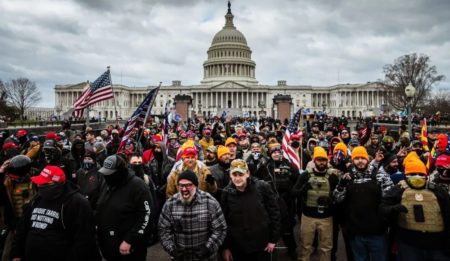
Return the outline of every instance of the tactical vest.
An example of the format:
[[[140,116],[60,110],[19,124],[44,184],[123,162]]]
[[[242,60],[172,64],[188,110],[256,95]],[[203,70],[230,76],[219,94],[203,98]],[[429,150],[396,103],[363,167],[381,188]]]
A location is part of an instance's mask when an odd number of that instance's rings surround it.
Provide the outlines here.
[[[330,195],[329,173],[327,170],[327,173],[323,176],[318,176],[313,173],[315,172],[310,172],[309,184],[310,183],[312,188],[310,188],[307,192],[306,206],[309,207],[317,207],[318,205],[318,198],[324,196],[329,197]]]
[[[419,190],[414,189],[410,188],[406,188],[402,195],[401,204],[405,206],[408,210],[408,213],[400,213],[398,218],[398,222],[399,226],[405,229],[409,230],[425,232],[440,232],[444,231],[444,224],[440,207],[436,197],[432,191],[427,189]],[[415,215],[414,206],[419,209],[419,208],[423,209],[423,220],[417,221]],[[422,212],[420,209],[415,211]]]
[[[10,196],[11,198],[12,204],[14,211],[15,216],[17,217],[21,217],[23,213],[24,207],[27,203],[28,204],[33,197],[34,196],[34,192],[32,188],[32,182],[30,181],[28,182],[20,183],[16,183],[12,188],[12,192]]]

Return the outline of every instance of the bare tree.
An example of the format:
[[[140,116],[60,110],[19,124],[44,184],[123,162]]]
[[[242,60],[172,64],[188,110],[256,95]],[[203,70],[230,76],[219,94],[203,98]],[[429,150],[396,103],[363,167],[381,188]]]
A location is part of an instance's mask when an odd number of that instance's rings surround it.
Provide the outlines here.
[[[24,119],[24,115],[26,110],[41,100],[41,95],[35,83],[26,78],[18,78],[5,83],[6,97],[7,101],[13,106],[17,108],[21,119]]]
[[[415,87],[416,91],[415,97],[413,97],[411,101],[412,111],[416,109],[417,105],[423,102],[423,100],[427,98],[431,92],[433,85],[441,81],[445,78],[444,75],[438,75],[437,72],[436,67],[429,64],[430,60],[429,56],[422,54],[418,55],[414,53],[404,55],[396,59],[393,64],[388,64],[383,67],[383,71],[385,74],[385,78],[384,83],[388,89],[392,92],[392,95],[388,96],[389,102],[395,109],[402,110],[406,108],[409,101],[405,93],[405,88],[410,82]]]
[[[436,93],[428,100],[427,101],[426,100],[424,105],[419,107],[427,114],[434,114],[438,112],[442,113],[440,114],[450,115],[450,92],[440,91]]]

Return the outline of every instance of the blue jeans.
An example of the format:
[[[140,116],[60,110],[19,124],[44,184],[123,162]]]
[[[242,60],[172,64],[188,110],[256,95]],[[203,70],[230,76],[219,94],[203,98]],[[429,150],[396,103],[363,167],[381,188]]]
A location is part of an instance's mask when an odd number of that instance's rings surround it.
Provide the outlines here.
[[[386,238],[384,235],[380,236],[372,235],[374,236],[352,236],[350,239],[350,243],[355,261],[366,261],[370,260],[385,261],[387,260],[387,247]]]
[[[446,253],[444,251],[434,250],[427,250],[419,249],[404,243],[400,242],[399,243],[399,252],[398,256],[401,261],[405,260],[410,261],[446,261],[450,260],[450,256]]]

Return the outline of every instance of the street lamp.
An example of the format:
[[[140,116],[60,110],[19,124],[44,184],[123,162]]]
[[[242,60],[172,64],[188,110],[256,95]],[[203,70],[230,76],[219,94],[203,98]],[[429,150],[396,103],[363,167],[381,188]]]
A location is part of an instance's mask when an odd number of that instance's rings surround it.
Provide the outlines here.
[[[407,104],[407,108],[408,126],[408,133],[410,136],[411,138],[412,130],[412,121],[411,117],[412,113],[411,111],[412,99],[414,97],[416,90],[414,86],[413,86],[411,82],[409,82],[409,83],[405,88],[405,94],[408,99]]]

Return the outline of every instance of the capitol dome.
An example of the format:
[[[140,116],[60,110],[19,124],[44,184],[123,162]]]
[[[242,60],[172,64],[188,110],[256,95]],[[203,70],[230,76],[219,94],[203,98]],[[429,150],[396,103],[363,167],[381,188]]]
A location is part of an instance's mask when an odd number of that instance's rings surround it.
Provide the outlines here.
[[[213,38],[212,43],[207,52],[209,58],[203,63],[204,71],[204,78],[202,82],[204,84],[214,84],[231,80],[231,81],[240,82],[248,84],[257,84],[255,77],[255,63],[251,58],[252,51],[247,44],[247,41],[245,37],[234,25],[233,20],[234,16],[231,11],[231,5],[228,1],[228,11],[225,16],[225,25]]]
[[[230,27],[224,26],[224,28],[215,35],[212,41],[212,45],[227,42],[231,42],[240,43],[246,45],[247,45],[247,42],[245,36],[233,26],[234,27]]]

